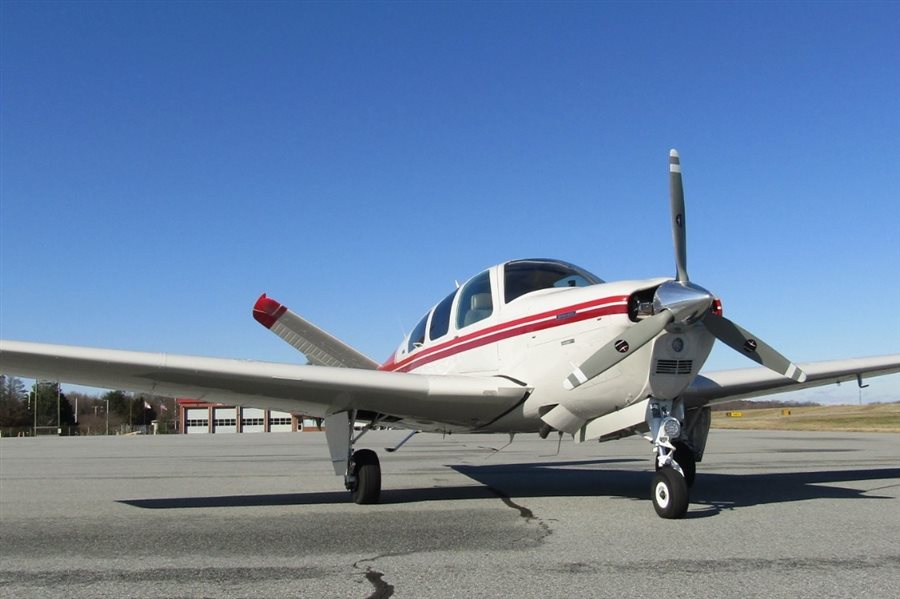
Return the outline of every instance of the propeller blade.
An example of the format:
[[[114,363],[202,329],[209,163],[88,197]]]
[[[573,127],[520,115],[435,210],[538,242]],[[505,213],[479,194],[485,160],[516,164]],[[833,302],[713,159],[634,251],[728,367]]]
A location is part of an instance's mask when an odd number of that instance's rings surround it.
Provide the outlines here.
[[[685,208],[680,159],[677,150],[673,149],[669,153],[670,189],[671,212],[672,218],[672,230],[675,253],[677,274],[677,281],[685,283],[689,281],[687,271],[686,238]]]
[[[801,383],[807,379],[806,374],[797,366],[770,346],[730,320],[709,312],[703,319],[704,326],[718,339],[733,349],[762,365],[776,372]]]
[[[564,380],[563,385],[566,389],[573,389],[601,374],[639,349],[658,335],[669,324],[673,321],[674,315],[669,310],[665,310],[660,313],[645,319],[623,331],[621,335],[611,342],[601,347],[578,367]]]

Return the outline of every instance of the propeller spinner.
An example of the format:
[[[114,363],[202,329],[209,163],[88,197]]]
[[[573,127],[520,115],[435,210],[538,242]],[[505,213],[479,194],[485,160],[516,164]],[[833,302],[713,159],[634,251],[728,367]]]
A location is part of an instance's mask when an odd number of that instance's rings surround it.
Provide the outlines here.
[[[806,375],[802,370],[767,344],[728,319],[713,313],[710,309],[715,299],[710,292],[690,282],[687,271],[686,227],[684,198],[680,159],[678,152],[672,148],[669,155],[671,222],[676,266],[676,279],[659,285],[654,296],[652,316],[645,318],[599,349],[571,372],[562,384],[567,389],[573,389],[596,377],[626,358],[654,339],[668,327],[674,323],[680,326],[703,326],[718,339],[733,349],[764,366],[798,382],[806,381]],[[562,402],[543,416],[544,421],[557,429],[574,434],[586,422],[585,418],[574,413]]]

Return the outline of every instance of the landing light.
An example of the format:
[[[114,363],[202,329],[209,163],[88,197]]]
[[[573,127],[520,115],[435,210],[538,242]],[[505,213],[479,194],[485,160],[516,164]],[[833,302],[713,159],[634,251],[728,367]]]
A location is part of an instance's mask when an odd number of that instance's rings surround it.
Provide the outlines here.
[[[677,438],[679,435],[681,426],[678,420],[670,417],[663,421],[663,429],[665,433],[670,439]]]

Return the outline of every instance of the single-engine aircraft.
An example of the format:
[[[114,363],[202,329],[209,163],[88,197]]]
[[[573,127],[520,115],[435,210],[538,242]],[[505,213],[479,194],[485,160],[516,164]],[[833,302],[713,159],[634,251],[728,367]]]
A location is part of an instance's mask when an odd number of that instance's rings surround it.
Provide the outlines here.
[[[651,443],[657,471],[650,487],[654,508],[662,518],[680,518],[687,510],[697,463],[702,459],[709,429],[711,403],[855,380],[900,371],[900,355],[796,365],[754,335],[723,316],[720,298],[689,280],[687,269],[685,215],[680,158],[674,149],[669,156],[671,216],[677,277],[608,282],[581,268],[559,260],[525,259],[499,264],[471,278],[430,309],[386,362],[380,365],[263,294],[252,310],[257,320],[308,357],[308,366],[5,341],[0,341],[0,371],[30,377],[288,411],[323,418],[332,464],[357,504],[377,503],[381,488],[381,466],[374,450],[353,448],[364,433],[380,425],[432,432],[569,434],[576,442],[612,440],[639,433]],[[765,367],[699,374],[716,339]],[[353,429],[357,420],[369,422],[360,433]]]

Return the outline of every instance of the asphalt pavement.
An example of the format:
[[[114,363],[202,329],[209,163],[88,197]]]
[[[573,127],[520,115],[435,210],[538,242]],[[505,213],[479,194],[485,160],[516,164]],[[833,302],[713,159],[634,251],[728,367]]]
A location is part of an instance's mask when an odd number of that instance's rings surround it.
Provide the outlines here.
[[[0,439],[0,597],[158,597],[346,597],[350,598],[509,597],[900,597],[900,434],[806,433],[713,430],[685,520],[658,519],[649,499],[653,473],[649,443],[635,438],[604,444],[563,441],[557,456],[557,439],[520,436],[508,447],[505,435],[419,435],[394,454],[382,451],[406,435],[400,430],[367,433],[358,446],[378,449],[383,471],[382,504],[366,506],[353,505],[331,468],[323,433]]]

